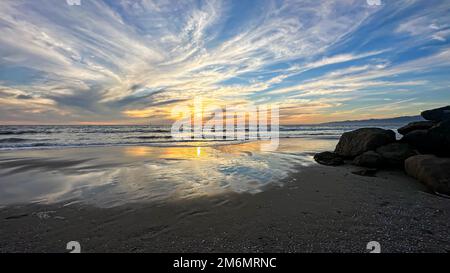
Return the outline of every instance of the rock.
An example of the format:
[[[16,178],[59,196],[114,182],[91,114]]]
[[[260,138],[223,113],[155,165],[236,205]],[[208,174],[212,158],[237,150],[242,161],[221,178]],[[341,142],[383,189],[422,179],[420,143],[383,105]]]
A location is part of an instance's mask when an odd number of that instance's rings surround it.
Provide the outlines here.
[[[374,168],[379,168],[383,166],[384,164],[384,160],[382,156],[374,151],[368,151],[358,156],[353,160],[352,164],[363,167]]]
[[[381,146],[394,142],[395,142],[396,138],[394,131],[390,130],[386,130],[379,128],[363,128],[352,131],[344,133],[341,137],[335,149],[335,153],[345,158],[353,158],[365,152],[370,150],[374,150]]]
[[[446,120],[448,121],[443,121],[437,124],[428,130],[419,130],[413,131],[405,135],[400,141],[404,143],[407,143],[416,149],[421,153],[426,154],[435,154],[441,156],[450,156],[450,120]]]
[[[426,130],[416,130],[406,134],[400,141],[400,142],[409,144],[409,145],[413,147],[421,153],[432,153],[432,151],[435,150],[434,144],[429,141],[428,131]]]
[[[445,107],[429,110],[422,112],[421,115],[424,119],[433,121],[437,121],[450,120],[450,106],[445,106]]]
[[[376,150],[377,153],[381,155],[389,166],[396,167],[403,167],[404,165],[404,161],[408,158],[412,156],[417,155],[417,153],[409,144],[403,143],[393,143],[380,147]]]
[[[352,174],[363,176],[371,177],[375,177],[376,175],[377,169],[365,169],[361,170],[352,172]]]
[[[405,162],[405,170],[407,174],[417,179],[426,185],[434,191],[443,194],[450,195],[450,158],[439,158],[433,155],[417,155],[407,159]]]
[[[340,156],[332,152],[321,152],[323,153],[319,153],[314,156],[314,160],[320,164],[330,166],[336,166],[344,164],[344,159]]]
[[[428,131],[429,140],[432,144],[433,148],[432,152],[437,155],[444,156],[450,156],[450,120],[446,120],[439,123],[433,127]]]
[[[420,121],[418,122],[413,122],[406,125],[398,129],[398,131],[401,135],[405,135],[413,131],[418,130],[427,130],[434,126],[436,123],[432,121]]]

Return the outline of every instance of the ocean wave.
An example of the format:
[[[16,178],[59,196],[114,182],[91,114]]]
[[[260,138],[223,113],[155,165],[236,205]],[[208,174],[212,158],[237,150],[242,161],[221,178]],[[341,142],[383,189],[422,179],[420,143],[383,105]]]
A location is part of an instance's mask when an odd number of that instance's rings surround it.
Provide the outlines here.
[[[99,128],[101,129],[87,128],[65,128],[63,129],[59,129],[57,130],[53,129],[31,130],[0,130],[0,135],[12,135],[35,134],[50,134],[69,133],[92,134],[113,134],[136,133],[169,133],[172,131],[169,129],[107,129]]]
[[[146,145],[155,146],[162,145],[167,146],[190,145],[220,145],[224,143],[230,144],[239,143],[239,141],[256,141],[259,139],[249,139],[246,133],[247,139],[243,140],[239,139],[225,139],[221,138],[213,139],[189,139],[179,140],[172,137],[170,133],[170,128],[166,127],[158,126],[151,127],[147,126],[8,126],[0,126],[0,148],[0,150],[29,149],[79,147],[106,146],[137,145]],[[301,138],[324,139],[338,139],[344,131],[341,126],[280,126],[279,134],[279,138]],[[222,135],[211,132],[205,135],[209,137]],[[5,139],[1,139],[2,134]],[[241,133],[237,136],[243,136]]]
[[[0,139],[0,143],[16,143],[29,141],[31,139],[15,138],[6,138],[4,139]]]
[[[229,144],[232,142],[236,144],[243,143],[249,141],[223,140],[180,140],[178,141],[156,141],[150,142],[146,141],[138,142],[125,142],[103,143],[41,143],[43,142],[35,143],[20,144],[6,145],[0,145],[0,150],[6,151],[9,150],[16,150],[39,149],[41,148],[46,149],[71,148],[98,147],[131,146],[141,146],[139,145],[161,147],[161,146],[168,147],[180,147],[187,146],[185,147],[198,146],[200,142],[202,146],[212,146],[220,144]]]
[[[164,135],[166,136],[133,136],[125,137],[125,139],[170,139],[173,137],[169,135]]]
[[[0,131],[0,135],[15,135],[32,134],[46,134],[51,132],[41,131],[29,130],[25,130],[23,131]]]
[[[87,130],[83,129],[81,130],[70,130],[70,132],[75,133],[80,133],[93,134],[97,133],[106,134],[115,134],[134,133],[169,133],[172,131],[168,129],[167,130],[163,129],[141,129],[121,130],[111,130],[93,129],[89,129]]]

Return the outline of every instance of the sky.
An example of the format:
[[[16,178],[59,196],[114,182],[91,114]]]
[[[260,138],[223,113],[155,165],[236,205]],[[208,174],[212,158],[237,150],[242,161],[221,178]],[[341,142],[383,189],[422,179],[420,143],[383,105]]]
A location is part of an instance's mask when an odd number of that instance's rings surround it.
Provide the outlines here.
[[[208,105],[279,105],[281,124],[302,124],[332,121],[416,115],[423,110],[450,104],[450,1],[418,0],[348,0],[326,1],[309,0],[283,1],[250,0],[242,1],[220,1],[80,0],[80,5],[69,5],[71,0],[1,0],[0,5],[0,124],[164,124],[173,122],[172,107],[191,104],[194,98],[200,97]]]

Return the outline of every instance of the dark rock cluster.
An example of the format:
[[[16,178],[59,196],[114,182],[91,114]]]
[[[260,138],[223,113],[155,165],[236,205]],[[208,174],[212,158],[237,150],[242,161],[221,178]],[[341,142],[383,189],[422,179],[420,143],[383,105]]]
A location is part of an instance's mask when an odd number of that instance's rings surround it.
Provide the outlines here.
[[[423,122],[413,123],[407,125],[399,129],[399,133],[403,135],[402,142],[410,145],[418,150],[421,154],[433,154],[445,157],[450,157],[450,106],[440,108],[421,112],[422,117],[428,120]]]
[[[404,169],[406,173],[422,182],[435,192],[443,194],[450,195],[450,106],[425,111],[420,114],[426,121],[413,122],[398,129],[398,133],[403,137],[397,141],[395,131],[378,128],[363,128],[344,133],[339,140],[334,152],[325,152],[316,154],[314,158],[320,164],[332,166],[342,165],[349,161],[354,165],[371,169],[371,175],[374,170],[385,168],[399,168]]]

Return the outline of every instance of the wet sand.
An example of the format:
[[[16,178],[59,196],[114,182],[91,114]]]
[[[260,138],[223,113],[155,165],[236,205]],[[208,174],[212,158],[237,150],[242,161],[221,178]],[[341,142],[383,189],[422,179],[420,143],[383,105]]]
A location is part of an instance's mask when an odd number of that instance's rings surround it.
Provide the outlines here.
[[[260,191],[217,191],[191,195],[187,198],[154,199],[147,201],[137,199],[132,202],[117,203],[113,206],[100,206],[94,202],[74,202],[68,199],[60,202],[40,202],[4,205],[0,210],[0,252],[66,252],[66,242],[79,241],[83,252],[367,252],[366,245],[369,241],[379,241],[382,252],[450,252],[450,200],[430,194],[421,184],[398,171],[385,171],[378,173],[376,177],[365,177],[352,174],[357,168],[348,166],[335,168],[309,164],[300,164],[296,161],[296,166],[279,183],[264,184]],[[85,157],[71,156],[73,162],[64,162],[48,158],[31,163],[22,157],[12,158],[10,153],[2,155],[2,172],[23,173],[32,170],[49,174],[61,171],[78,173],[81,168],[88,173],[92,172],[92,165],[86,166]],[[117,158],[96,167],[103,170],[131,164],[133,160]],[[1,177],[1,183],[6,183],[10,174]],[[30,157],[38,158],[36,152],[33,157],[27,152]]]

